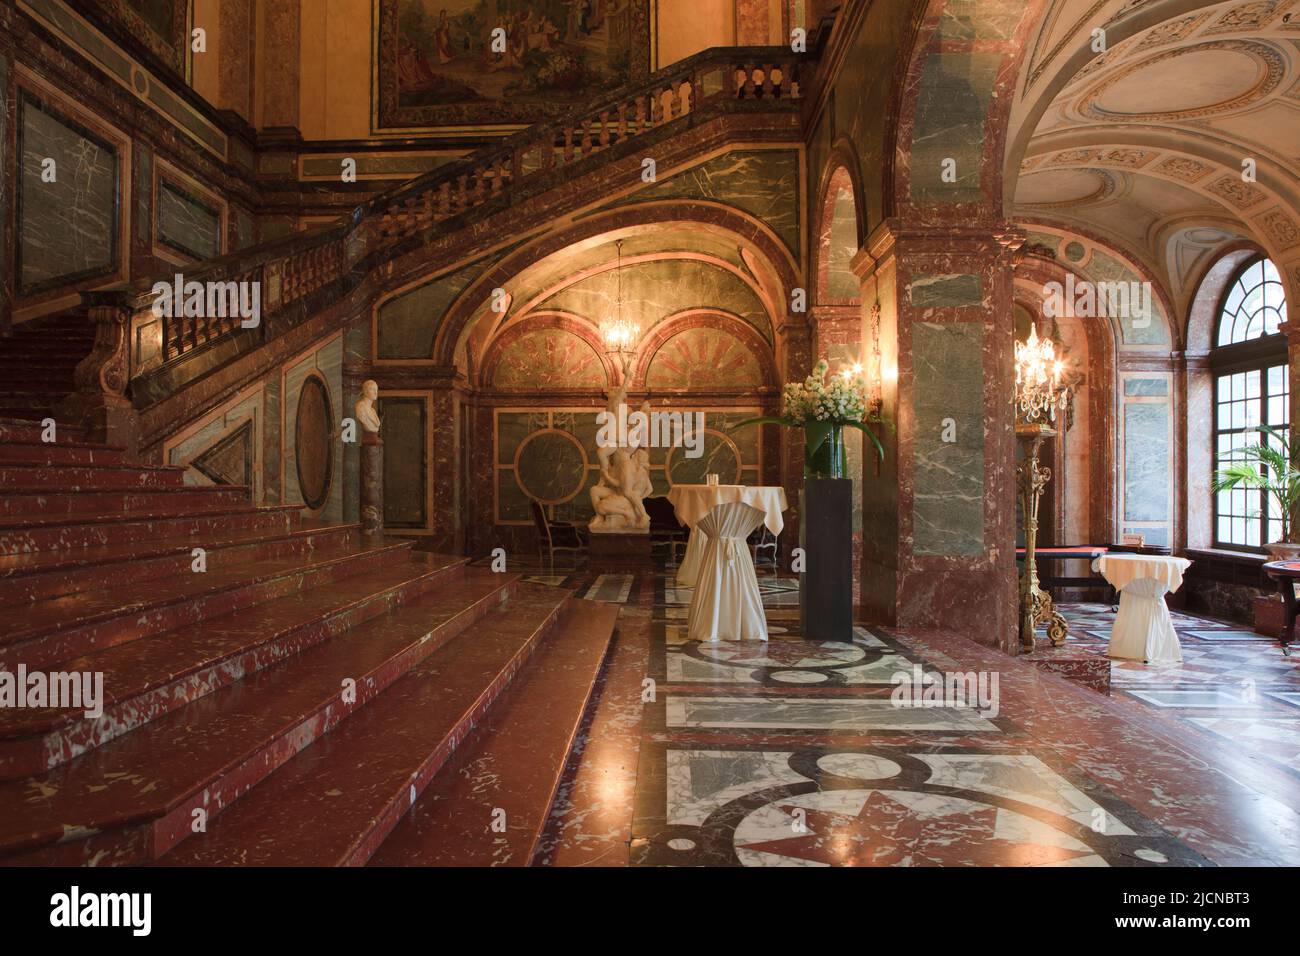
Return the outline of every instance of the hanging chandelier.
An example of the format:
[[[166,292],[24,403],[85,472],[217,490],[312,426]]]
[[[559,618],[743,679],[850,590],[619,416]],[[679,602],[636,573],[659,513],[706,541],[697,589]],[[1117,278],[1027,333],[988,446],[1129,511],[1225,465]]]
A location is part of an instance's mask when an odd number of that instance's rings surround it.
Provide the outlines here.
[[[635,351],[640,331],[638,324],[625,317],[623,313],[621,252],[623,241],[618,239],[616,246],[618,256],[616,314],[614,319],[605,323],[602,329],[602,338],[607,353],[620,358],[625,369]]]
[[[1064,411],[1069,402],[1070,387],[1062,382],[1063,362],[1056,356],[1055,345],[1049,337],[1039,339],[1035,326],[1031,326],[1029,337],[1024,343],[1015,342],[1015,394],[1017,419],[1025,423],[1055,421],[1058,410]]]

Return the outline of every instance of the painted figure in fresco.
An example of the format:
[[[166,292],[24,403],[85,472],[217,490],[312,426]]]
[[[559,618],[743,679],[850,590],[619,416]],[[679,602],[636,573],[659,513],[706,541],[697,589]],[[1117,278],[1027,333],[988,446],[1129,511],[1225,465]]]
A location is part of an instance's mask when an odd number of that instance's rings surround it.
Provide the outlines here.
[[[447,10],[443,8],[440,12],[435,33],[435,42],[438,60],[440,64],[446,64],[451,62],[455,56],[452,43],[450,22]]]
[[[378,434],[381,426],[381,421],[376,411],[375,404],[379,397],[378,384],[373,380],[366,380],[362,385],[362,397],[355,403],[355,416],[364,433]]]

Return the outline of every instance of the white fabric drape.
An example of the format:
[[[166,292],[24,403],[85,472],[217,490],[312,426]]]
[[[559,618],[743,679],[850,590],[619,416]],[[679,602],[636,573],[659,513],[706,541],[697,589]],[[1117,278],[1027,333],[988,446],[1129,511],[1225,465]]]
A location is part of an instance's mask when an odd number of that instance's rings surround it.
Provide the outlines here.
[[[688,638],[693,641],[744,640],[768,640],[760,590],[746,538],[763,521],[763,511],[739,502],[716,505],[696,526],[707,536],[707,544],[703,549],[695,590],[688,617]]]
[[[1183,572],[1191,564],[1187,559],[1174,557],[1118,554],[1099,557],[1093,563],[1093,570],[1101,572],[1120,593],[1120,605],[1112,630],[1108,651],[1109,657],[1150,662],[1182,661],[1181,647],[1164,597],[1166,592],[1176,591],[1181,584]]]
[[[679,520],[691,529],[685,554],[677,571],[676,580],[679,586],[690,587],[695,585],[701,561],[708,542],[706,533],[699,531],[699,522],[718,504],[740,502],[760,510],[762,514],[762,521],[774,535],[779,535],[783,528],[783,512],[788,506],[784,489],[778,486],[719,485],[714,486],[681,484],[671,487],[668,497]]]

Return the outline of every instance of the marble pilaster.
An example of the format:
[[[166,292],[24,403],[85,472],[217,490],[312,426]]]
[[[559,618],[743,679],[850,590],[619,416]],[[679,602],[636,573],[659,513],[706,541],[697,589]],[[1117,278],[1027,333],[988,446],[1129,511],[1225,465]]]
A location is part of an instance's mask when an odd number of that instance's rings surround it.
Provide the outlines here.
[[[854,261],[865,307],[880,306],[880,360],[867,373],[879,381],[885,419],[893,425],[882,430],[887,455],[879,476],[863,483],[862,595],[867,618],[900,627],[959,629],[978,641],[1015,649],[1014,464],[1012,267],[1010,230],[915,227],[888,219],[874,231]]]

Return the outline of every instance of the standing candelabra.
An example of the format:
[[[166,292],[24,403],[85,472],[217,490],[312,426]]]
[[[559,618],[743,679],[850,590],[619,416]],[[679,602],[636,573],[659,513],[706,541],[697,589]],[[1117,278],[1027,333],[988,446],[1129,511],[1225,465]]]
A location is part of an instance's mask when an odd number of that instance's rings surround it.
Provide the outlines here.
[[[1039,503],[1043,490],[1051,479],[1051,470],[1039,464],[1042,442],[1058,434],[1053,425],[1058,410],[1065,410],[1069,401],[1070,389],[1061,382],[1062,363],[1055,357],[1055,347],[1050,338],[1039,339],[1035,328],[1031,328],[1027,341],[1015,345],[1017,439],[1025,450],[1017,475],[1025,538],[1025,556],[1019,588],[1019,636],[1022,649],[1027,652],[1034,649],[1036,627],[1046,625],[1048,638],[1055,647],[1065,643],[1068,626],[1062,615],[1053,608],[1051,596],[1039,587],[1035,553],[1037,541]]]
[[[1022,648],[1028,652],[1034,649],[1036,627],[1046,623],[1048,636],[1055,647],[1065,643],[1068,626],[1062,615],[1053,608],[1050,594],[1039,588],[1035,554],[1037,541],[1039,503],[1043,490],[1051,478],[1051,470],[1040,465],[1040,452],[1043,442],[1057,434],[1055,429],[1043,423],[1019,423],[1016,428],[1017,439],[1024,446],[1024,457],[1017,474],[1020,500],[1024,518],[1025,554],[1019,590],[1020,624],[1020,640]]]

